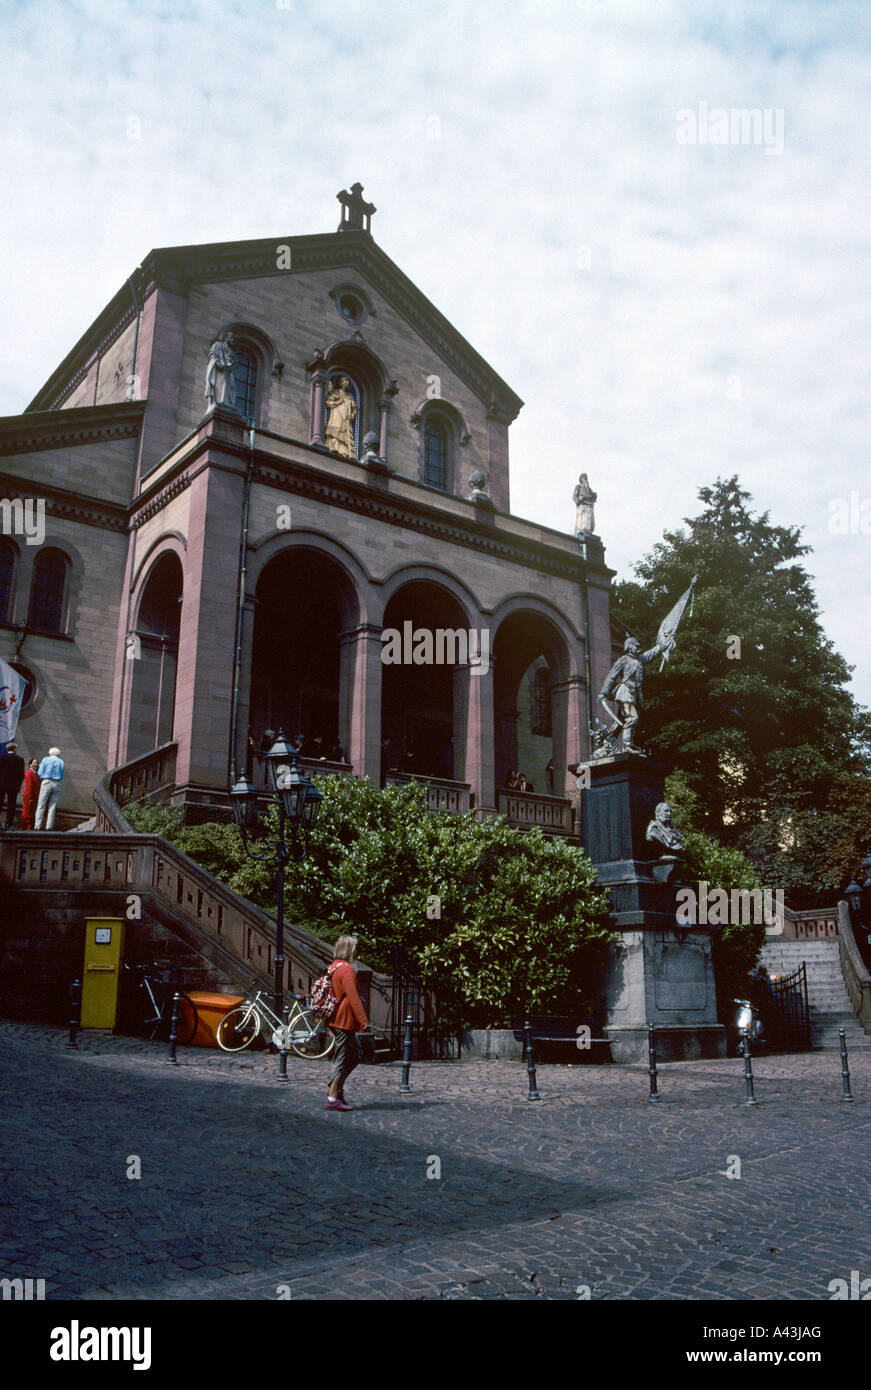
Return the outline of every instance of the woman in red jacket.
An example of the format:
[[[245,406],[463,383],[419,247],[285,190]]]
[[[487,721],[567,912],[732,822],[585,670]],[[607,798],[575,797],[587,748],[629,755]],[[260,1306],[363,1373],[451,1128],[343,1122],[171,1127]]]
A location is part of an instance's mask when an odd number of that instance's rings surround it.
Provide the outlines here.
[[[40,759],[32,758],[26,771],[23,786],[22,813],[21,828],[27,830],[32,830],[34,826],[34,819],[40,791],[40,780],[37,773]]]
[[[332,1069],[330,1074],[326,1109],[333,1111],[349,1111],[353,1108],[346,1103],[344,1097],[344,1082],[360,1062],[360,1050],[356,1034],[369,1028],[368,1020],[357,989],[355,973],[351,963],[356,953],[357,937],[344,935],[338,939],[334,948],[334,960],[329,969],[333,992],[340,1002],[336,1013],[330,1024],[335,1040]]]

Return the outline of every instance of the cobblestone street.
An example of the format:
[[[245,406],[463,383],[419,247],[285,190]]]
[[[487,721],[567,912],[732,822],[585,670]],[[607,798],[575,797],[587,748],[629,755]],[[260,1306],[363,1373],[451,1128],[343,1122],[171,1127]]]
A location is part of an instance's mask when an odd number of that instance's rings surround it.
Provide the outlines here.
[[[648,1105],[646,1067],[545,1066],[539,1069],[540,1104],[526,1102],[526,1073],[518,1063],[474,1062],[415,1064],[410,1095],[399,1094],[399,1066],[361,1067],[348,1083],[349,1115],[325,1113],[326,1064],[288,1058],[288,1084],[277,1082],[275,1057],[179,1049],[180,1067],[169,1066],[164,1047],[101,1033],[82,1033],[79,1052],[67,1052],[59,1029],[2,1022],[0,1040],[3,1087],[2,1269],[4,1276],[43,1278],[48,1299],[579,1299],[721,1299],[828,1300],[831,1279],[871,1276],[868,1158],[871,1135],[871,1055],[851,1057],[855,1105],[842,1104],[838,1054],[763,1057],[754,1062],[759,1107],[745,1107],[741,1060],[676,1063],[660,1067],[661,1105]],[[141,1160],[141,1179],[127,1177],[133,1154]]]

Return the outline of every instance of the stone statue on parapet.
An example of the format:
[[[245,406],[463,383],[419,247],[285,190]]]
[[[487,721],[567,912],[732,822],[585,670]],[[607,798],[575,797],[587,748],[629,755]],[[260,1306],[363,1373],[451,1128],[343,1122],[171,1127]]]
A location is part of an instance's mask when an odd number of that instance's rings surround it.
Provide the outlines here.
[[[646,840],[651,841],[658,841],[670,854],[681,853],[685,848],[682,835],[673,822],[671,806],[667,801],[662,801],[656,806],[654,818],[649,822],[646,832]]]
[[[597,495],[590,487],[586,473],[582,473],[573,493],[573,500],[576,506],[576,518],[574,534],[580,537],[595,534],[595,522],[594,505],[597,499]]]
[[[228,331],[214,341],[209,348],[205,377],[205,397],[210,407],[216,405],[223,405],[232,409],[236,408],[235,368],[237,361],[233,348],[234,335]]]
[[[487,481],[486,476],[481,470],[476,470],[470,475],[469,484],[471,490],[468,500],[473,501],[480,499],[490,500],[487,496],[486,491]]]

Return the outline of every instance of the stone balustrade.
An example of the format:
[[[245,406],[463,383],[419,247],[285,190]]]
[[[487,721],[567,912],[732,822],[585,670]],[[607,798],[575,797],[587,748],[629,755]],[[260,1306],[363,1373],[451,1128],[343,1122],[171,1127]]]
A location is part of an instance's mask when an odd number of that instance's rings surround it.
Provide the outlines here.
[[[434,812],[445,812],[453,814],[464,814],[471,809],[470,784],[421,775],[396,772],[386,774],[385,785],[403,785],[415,781],[426,788],[426,797],[427,809]]]
[[[568,799],[541,794],[504,789],[500,789],[497,794],[497,808],[500,814],[505,815],[510,824],[522,829],[538,826],[544,831],[552,834],[571,835],[573,830],[573,805]]]

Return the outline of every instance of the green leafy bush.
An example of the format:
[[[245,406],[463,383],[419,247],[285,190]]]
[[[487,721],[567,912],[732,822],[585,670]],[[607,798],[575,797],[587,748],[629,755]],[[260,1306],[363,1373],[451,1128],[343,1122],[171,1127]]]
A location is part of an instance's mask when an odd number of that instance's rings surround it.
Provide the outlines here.
[[[749,859],[740,851],[723,845],[709,836],[689,828],[693,793],[687,793],[677,773],[667,780],[667,793],[673,807],[675,821],[684,837],[686,864],[681,876],[688,885],[705,880],[711,890],[753,889],[762,887],[758,873]],[[712,949],[716,983],[718,1012],[721,1021],[726,1021],[733,1014],[732,998],[746,996],[748,976],[757,963],[765,935],[765,925],[730,923],[712,931]]]
[[[360,956],[376,968],[389,971],[397,947],[416,965],[426,986],[436,990],[444,1022],[482,1027],[507,1027],[513,1015],[525,1012],[590,1012],[595,1010],[612,933],[607,921],[607,895],[594,886],[594,868],[578,847],[543,837],[538,829],[522,835],[499,819],[481,823],[472,816],[434,815],[427,810],[423,788],[414,783],[378,789],[366,779],[314,778],[325,798],[305,861],[287,866],[287,917],[329,941],[348,930],[360,936]],[[274,913],[276,903],[275,869],[246,859],[235,825],[209,823],[174,830],[170,837],[195,860],[229,886]],[[271,807],[266,818],[264,843],[277,835],[277,813]]]

